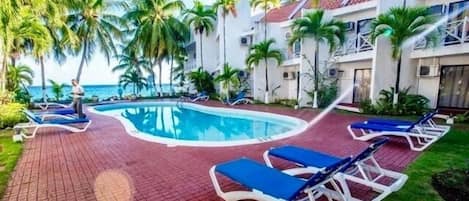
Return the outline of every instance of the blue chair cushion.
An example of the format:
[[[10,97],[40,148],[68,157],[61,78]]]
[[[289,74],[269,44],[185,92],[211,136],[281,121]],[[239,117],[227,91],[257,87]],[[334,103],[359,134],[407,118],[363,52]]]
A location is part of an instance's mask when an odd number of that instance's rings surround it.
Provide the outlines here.
[[[246,187],[251,189],[255,189],[273,197],[289,200],[295,198],[305,185],[306,181],[287,175],[276,169],[271,168],[252,160],[245,158],[230,161],[217,165],[215,169],[218,172]]]
[[[404,126],[409,126],[415,123],[415,122],[400,120],[390,119],[386,119],[372,118],[367,120],[367,123],[374,124],[381,124],[393,126],[403,125]]]
[[[316,167],[320,168],[327,167],[333,165],[343,159],[319,152],[295,146],[288,145],[283,147],[274,148],[269,151],[269,155],[271,155],[280,158],[306,166]]]
[[[35,122],[36,123],[40,124],[43,123],[43,122],[40,117],[39,117],[32,112],[28,110],[25,110],[23,111],[24,113],[28,118],[29,119]]]
[[[355,123],[351,124],[351,128],[358,129],[364,129],[376,131],[391,131],[404,132],[408,132],[410,131],[412,127],[404,126],[403,127],[386,125],[380,124],[363,123],[359,122],[361,123]]]
[[[57,109],[49,110],[45,112],[42,113],[44,114],[53,114],[66,115],[75,114],[75,110],[72,108],[59,108],[61,109]]]
[[[42,122],[45,124],[71,124],[84,123],[88,123],[89,121],[89,119],[85,118],[78,118],[76,119],[52,119],[45,121]]]

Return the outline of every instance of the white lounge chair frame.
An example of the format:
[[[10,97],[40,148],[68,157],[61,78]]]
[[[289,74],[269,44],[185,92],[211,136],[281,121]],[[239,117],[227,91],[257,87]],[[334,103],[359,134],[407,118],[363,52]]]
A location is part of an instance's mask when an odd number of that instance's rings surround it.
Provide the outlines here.
[[[49,109],[49,106],[55,106],[61,108],[65,108],[70,106],[68,105],[58,103],[50,102],[44,102],[42,103],[37,103],[34,105],[38,106],[41,110],[45,110]]]
[[[404,137],[407,141],[411,150],[418,151],[422,151],[429,147],[432,144],[442,137],[442,136],[448,132],[431,132],[427,131],[425,134],[421,127],[417,126],[414,127],[413,132],[388,131],[375,131],[368,129],[355,129],[360,130],[360,134],[355,133],[350,124],[347,128],[348,131],[354,140],[367,141],[374,138],[385,136],[391,136]],[[415,139],[415,142],[411,139]]]
[[[221,188],[216,176],[215,165],[209,171],[210,177],[215,190],[218,196],[227,201],[244,200],[253,199],[251,200],[268,201],[283,201],[283,199],[279,199],[263,193],[261,191],[254,189],[251,191],[238,191],[224,192]],[[311,188],[305,189],[304,192],[307,196],[298,200],[305,200],[314,201],[322,196],[326,196],[329,201],[336,200],[345,200],[341,193],[337,192],[341,189],[333,179],[329,179],[322,182]],[[328,183],[331,184],[335,190],[329,189],[324,185]],[[289,172],[283,172],[291,176],[295,176],[288,173]],[[297,176],[305,173],[298,172]]]
[[[408,176],[404,174],[382,168],[372,154],[368,157],[355,163],[357,167],[344,173],[338,172],[333,178],[339,182],[341,189],[341,193],[345,201],[358,201],[358,198],[352,197],[350,189],[348,186],[347,181],[353,182],[370,187],[379,194],[372,201],[379,201],[383,199],[393,192],[400,190],[407,180]],[[300,167],[283,170],[283,172],[291,175],[306,174],[314,174],[322,169],[315,167],[305,167],[300,164],[296,164]],[[265,151],[263,155],[264,160],[267,166],[274,168],[269,156],[269,151]],[[389,185],[378,183],[378,180],[386,177],[395,180]]]
[[[28,116],[27,117],[29,121],[28,123],[21,123],[14,126],[14,129],[19,132],[21,136],[28,139],[29,138],[34,138],[40,128],[59,128],[67,130],[74,133],[77,133],[86,131],[91,124],[92,120],[87,121],[84,126],[85,127],[81,128],[70,126],[71,124],[66,125],[62,124],[47,124],[49,123],[40,124],[36,122]],[[73,119],[73,117],[55,114],[43,114],[45,115],[40,115],[41,119],[42,120],[46,120],[44,119],[52,117],[56,118],[69,119]],[[30,135],[25,134],[22,130],[30,130],[28,129],[33,129],[33,130]],[[84,124],[82,123],[75,123],[78,124]]]
[[[231,103],[228,102],[229,105],[233,106],[239,104],[252,104],[253,102],[253,101],[247,98],[242,98],[240,99],[239,99]]]

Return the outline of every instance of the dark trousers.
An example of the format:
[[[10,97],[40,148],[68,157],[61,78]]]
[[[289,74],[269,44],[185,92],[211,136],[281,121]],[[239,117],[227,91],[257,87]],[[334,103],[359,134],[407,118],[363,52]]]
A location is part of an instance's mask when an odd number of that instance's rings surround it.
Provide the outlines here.
[[[73,101],[73,107],[75,111],[75,113],[79,116],[77,117],[82,118],[86,117],[83,112],[82,98],[74,98]]]

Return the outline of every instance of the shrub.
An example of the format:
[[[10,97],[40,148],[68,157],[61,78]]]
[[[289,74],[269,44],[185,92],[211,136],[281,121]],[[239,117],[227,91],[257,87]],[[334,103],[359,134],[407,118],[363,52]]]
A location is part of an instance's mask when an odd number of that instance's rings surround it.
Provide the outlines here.
[[[276,100],[275,103],[276,104],[278,104],[290,107],[294,107],[298,104],[297,100],[293,99],[278,99],[280,100]]]
[[[458,123],[464,123],[469,122],[469,111],[462,114],[459,114],[455,116],[455,121]]]
[[[26,121],[26,117],[24,115],[22,111],[24,109],[24,105],[17,103],[7,103],[9,104],[4,104],[0,105],[0,111],[2,111],[0,114],[0,129],[6,128],[8,127],[12,127],[18,123]]]
[[[359,105],[361,112],[368,114],[375,114],[376,112],[375,108],[372,103],[371,99],[366,99],[362,100],[359,104]]]
[[[329,106],[337,97],[338,87],[335,81],[331,83],[322,85],[319,89],[318,92],[318,105],[321,109],[322,108]]]
[[[29,92],[23,89],[16,90],[14,98],[16,102],[27,105],[29,105],[31,101],[32,96],[29,93]]]
[[[444,200],[449,201],[459,201],[466,200],[469,196],[469,169],[451,169],[432,175],[432,184],[435,189]]]
[[[393,103],[393,93],[394,89],[390,87],[390,90],[381,90],[379,99],[375,102],[377,103],[373,105],[370,100],[365,100],[360,105],[360,109],[365,113],[371,114],[386,115],[420,115],[428,111],[428,105],[429,101],[426,97],[419,95],[413,94],[409,94],[410,87],[399,92],[398,102],[396,106]]]

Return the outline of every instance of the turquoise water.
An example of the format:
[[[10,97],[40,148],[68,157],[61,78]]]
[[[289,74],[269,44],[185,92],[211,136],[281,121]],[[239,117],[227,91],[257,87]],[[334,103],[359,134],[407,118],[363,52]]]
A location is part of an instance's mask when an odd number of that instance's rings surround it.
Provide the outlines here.
[[[96,110],[111,115],[120,115],[132,123],[137,130],[143,132],[143,135],[149,135],[180,140],[199,141],[228,141],[264,138],[284,133],[292,130],[298,127],[298,122],[293,122],[263,115],[243,114],[241,111],[236,114],[223,111],[206,111],[190,106],[176,106],[173,104],[149,103],[141,103],[141,105],[131,105],[127,104],[107,105],[99,106],[95,107]]]
[[[102,99],[108,98],[114,96],[118,96],[118,85],[83,85],[85,92],[85,97],[97,96]],[[42,90],[40,86],[31,86],[27,88],[34,99],[38,99],[42,98]],[[148,90],[144,89],[141,93],[142,96],[150,96],[154,94],[154,90],[150,89]],[[123,96],[132,94],[132,86],[129,85],[125,90],[124,88]],[[64,95],[63,99],[67,99],[70,92],[72,87],[68,86],[64,88],[65,97]],[[50,85],[46,87],[46,92],[49,98],[54,98]],[[170,92],[170,84],[162,84],[163,92]]]

